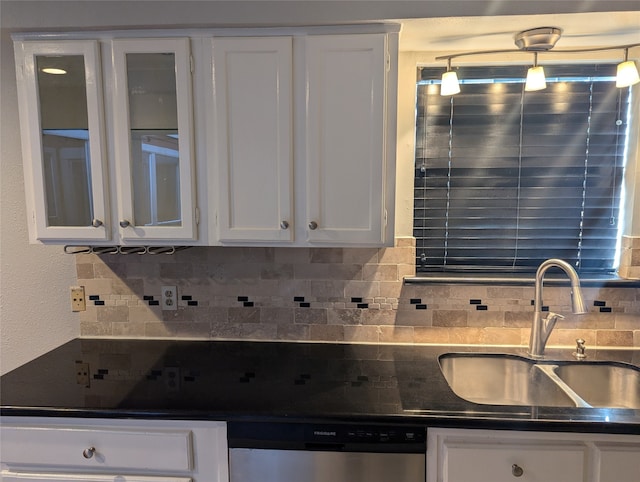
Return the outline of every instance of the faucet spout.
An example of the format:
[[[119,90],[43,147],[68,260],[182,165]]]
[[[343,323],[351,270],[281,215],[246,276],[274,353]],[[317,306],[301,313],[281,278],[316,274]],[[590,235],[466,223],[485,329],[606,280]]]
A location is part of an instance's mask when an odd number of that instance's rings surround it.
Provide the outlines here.
[[[579,278],[574,268],[568,262],[558,259],[549,259],[540,264],[536,273],[535,284],[534,307],[534,315],[530,338],[528,354],[533,358],[544,358],[544,350],[549,337],[558,319],[564,318],[563,316],[555,313],[549,313],[545,318],[542,311],[543,301],[542,295],[544,275],[549,268],[556,267],[562,269],[569,278],[571,286],[572,312],[578,314],[586,313],[587,311],[582,294]]]

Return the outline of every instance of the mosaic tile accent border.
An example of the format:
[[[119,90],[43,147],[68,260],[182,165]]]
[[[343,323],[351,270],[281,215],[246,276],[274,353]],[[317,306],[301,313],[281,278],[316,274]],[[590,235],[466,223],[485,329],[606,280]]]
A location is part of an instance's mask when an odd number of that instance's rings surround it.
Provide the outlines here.
[[[403,276],[414,276],[415,245],[413,238],[398,238],[394,248],[192,248],[167,257],[119,256],[87,254],[77,255],[78,284],[83,285],[91,303],[81,315],[81,335],[119,337],[186,337],[191,338],[367,342],[378,343],[430,343],[527,345],[532,315],[533,287],[430,284],[426,285],[402,284]],[[580,316],[571,315],[569,288],[545,286],[544,309],[566,314],[552,334],[549,344],[573,346],[577,337],[585,339],[588,346],[640,346],[640,288],[584,288],[590,313]],[[178,310],[162,311],[159,306],[160,290],[162,285],[176,285],[178,293]]]

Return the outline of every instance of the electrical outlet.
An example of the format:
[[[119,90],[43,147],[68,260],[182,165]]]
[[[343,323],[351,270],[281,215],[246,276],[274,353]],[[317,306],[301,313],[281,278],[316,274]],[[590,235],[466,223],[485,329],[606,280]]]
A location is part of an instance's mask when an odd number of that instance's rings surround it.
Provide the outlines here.
[[[176,286],[161,286],[161,306],[162,310],[177,310],[178,304],[177,294],[177,290]]]
[[[178,391],[180,388],[180,367],[164,367],[164,379],[165,385],[169,391]]]
[[[71,303],[72,311],[75,312],[86,311],[86,304],[84,286],[73,286],[70,288],[71,296]]]
[[[76,380],[78,385],[82,385],[86,387],[90,387],[90,379],[89,364],[78,361],[76,361]]]

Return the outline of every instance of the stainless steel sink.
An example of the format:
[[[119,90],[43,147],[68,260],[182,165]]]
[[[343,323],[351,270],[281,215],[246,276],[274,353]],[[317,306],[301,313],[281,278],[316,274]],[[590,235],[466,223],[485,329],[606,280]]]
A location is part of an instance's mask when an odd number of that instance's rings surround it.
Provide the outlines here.
[[[538,361],[516,355],[475,353],[451,353],[440,356],[439,361],[442,372],[452,390],[461,398],[479,404],[500,405],[576,407],[640,408],[640,369],[620,363],[592,362]]]
[[[621,364],[596,362],[592,363],[575,363],[558,365],[555,370],[560,379],[568,385],[584,400],[593,407],[622,408],[640,409],[640,369]]]

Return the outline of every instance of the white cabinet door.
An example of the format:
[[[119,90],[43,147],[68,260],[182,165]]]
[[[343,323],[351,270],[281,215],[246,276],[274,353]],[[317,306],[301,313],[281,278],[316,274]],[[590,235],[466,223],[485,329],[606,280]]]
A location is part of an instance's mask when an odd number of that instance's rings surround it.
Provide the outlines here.
[[[193,145],[193,117],[190,40],[186,38],[165,38],[161,39],[113,39],[113,72],[115,159],[119,203],[118,208],[119,237],[125,241],[154,240],[194,240],[196,236],[196,224]]]
[[[253,241],[291,242],[293,237],[292,90],[292,40],[289,36],[263,38],[214,38],[213,43],[215,123],[216,133],[214,150],[216,154],[217,178],[212,183],[218,186],[218,222],[219,238],[222,242]]]
[[[363,35],[341,35],[311,36],[306,39],[306,88],[307,95],[306,128],[306,212],[307,238],[310,243],[367,244],[381,244],[384,240],[385,218],[385,127],[386,75],[388,58],[386,52],[386,35],[367,34]]]
[[[0,477],[3,481],[20,482],[50,481],[67,482],[228,482],[228,452],[225,422],[154,420],[24,417],[1,417],[0,422],[0,437],[2,444],[0,455]]]
[[[606,444],[596,444],[598,457],[599,456],[594,482],[616,482],[640,480],[640,443],[612,443]]]
[[[17,78],[28,216],[31,240],[48,241],[107,241],[111,234],[108,204],[101,75],[98,41],[17,41],[14,45],[16,57]]]
[[[116,475],[76,474],[36,473],[24,472],[0,471],[1,480],[5,482],[126,482],[193,482],[193,479],[189,477],[166,477],[131,475],[124,476]]]
[[[518,442],[512,440],[501,443],[445,442],[443,448],[442,482],[476,482],[480,481],[503,482],[586,482],[584,468],[587,455],[587,447],[578,443],[552,443],[551,441],[534,443]]]

